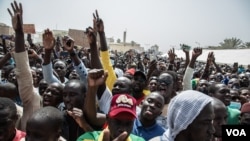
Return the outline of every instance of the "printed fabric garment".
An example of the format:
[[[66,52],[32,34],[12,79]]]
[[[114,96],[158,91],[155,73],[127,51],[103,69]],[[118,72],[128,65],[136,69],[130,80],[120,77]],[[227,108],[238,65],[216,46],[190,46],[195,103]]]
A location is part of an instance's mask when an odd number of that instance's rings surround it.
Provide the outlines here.
[[[91,132],[87,132],[79,137],[77,140],[78,141],[102,141],[103,139],[103,131],[95,131]],[[138,136],[131,134],[130,134],[128,138],[127,137],[126,141],[145,141],[144,139]]]

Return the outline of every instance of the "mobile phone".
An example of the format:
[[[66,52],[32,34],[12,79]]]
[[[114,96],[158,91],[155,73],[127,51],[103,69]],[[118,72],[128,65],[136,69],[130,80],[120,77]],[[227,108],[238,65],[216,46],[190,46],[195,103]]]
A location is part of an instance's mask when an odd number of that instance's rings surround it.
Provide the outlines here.
[[[190,51],[191,47],[185,44],[180,44],[182,50],[189,51]]]
[[[67,57],[69,55],[68,52],[64,51],[63,50],[60,54],[60,56]]]

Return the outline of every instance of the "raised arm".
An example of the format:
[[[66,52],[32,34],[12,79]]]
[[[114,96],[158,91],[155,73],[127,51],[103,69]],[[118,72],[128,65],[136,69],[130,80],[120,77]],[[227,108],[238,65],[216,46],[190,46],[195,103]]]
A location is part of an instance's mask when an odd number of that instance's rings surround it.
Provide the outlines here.
[[[211,60],[216,69],[216,72],[218,72],[222,73],[222,70],[221,69],[217,64],[215,60],[214,54]]]
[[[185,66],[185,71],[183,72],[185,72],[190,62],[190,60],[189,51],[185,49],[183,49],[183,51],[185,54],[186,59],[185,60],[185,65],[184,68]]]
[[[66,44],[65,42],[64,45],[65,50],[67,50],[69,52],[71,60],[72,60],[74,64],[74,68],[75,68],[77,73],[79,74],[80,78],[80,80],[84,82],[85,83],[87,83],[87,70],[85,66],[81,60],[79,58],[74,49],[74,40],[71,38],[65,39],[66,40]]]
[[[96,95],[98,87],[104,83],[105,83],[107,76],[107,72],[102,71],[104,70],[97,69],[93,69],[89,71],[88,78],[88,89],[87,94],[85,99],[84,112],[86,116],[91,125],[96,125],[94,126],[102,127],[106,121],[106,116],[105,114],[97,113],[96,102]]]
[[[176,54],[175,53],[175,49],[173,48],[169,50],[168,53],[170,63],[168,69],[168,70],[175,71],[175,62],[174,62]]]
[[[108,71],[109,77],[107,79],[106,84],[111,91],[113,89],[113,85],[117,78],[114,70],[110,60],[110,56],[107,45],[106,40],[104,28],[104,24],[102,19],[100,18],[99,17],[98,12],[96,9],[96,14],[93,14],[94,18],[93,23],[94,21],[94,29],[97,33],[98,32],[100,39],[100,48],[101,52],[100,52],[103,69]]]
[[[98,53],[99,49],[98,51],[96,40],[97,42],[96,38],[96,34],[95,34],[93,29],[90,27],[86,29],[86,31],[88,38],[90,46],[91,60],[91,67],[94,69],[101,69],[103,68]],[[98,87],[97,94],[98,99],[100,99],[102,96],[106,88],[106,84],[104,83]]]
[[[202,48],[194,48],[192,54],[191,60],[185,72],[183,79],[183,90],[192,90],[192,85],[191,80],[193,75],[195,64],[195,63],[197,59],[202,53]]]
[[[213,52],[209,52],[207,59],[207,61],[205,67],[205,68],[202,75],[201,75],[200,79],[203,79],[208,80],[210,74],[209,69],[209,68],[212,63],[213,56]]]
[[[16,64],[16,75],[18,84],[18,88],[21,99],[23,103],[23,114],[21,120],[21,130],[25,131],[26,127],[26,123],[28,119],[33,113],[35,111],[40,108],[40,99],[39,95],[35,93],[35,91],[33,87],[33,82],[32,75],[30,69],[27,51],[25,49],[24,42],[23,21],[22,16],[23,12],[21,3],[20,2],[19,6],[15,0],[13,4],[12,2],[11,5],[14,13],[13,15],[10,9],[8,9],[12,19],[12,24],[13,28],[15,31],[16,38],[15,39],[15,50],[14,57]]]
[[[28,56],[29,58],[33,58],[34,59],[36,63],[42,64],[43,60],[42,57],[40,57],[34,49],[29,49],[28,52]]]
[[[53,75],[53,71],[51,59],[51,55],[53,48],[55,44],[55,39],[52,32],[48,29],[47,28],[44,32],[43,37],[43,44],[45,51],[44,59],[43,66],[42,64],[44,78],[47,83],[50,84],[54,82],[62,83],[60,82],[62,81],[60,81]]]
[[[149,69],[147,74],[145,75],[147,75],[147,79],[146,83],[148,86],[149,80],[151,77],[154,71],[157,70],[157,61],[156,60],[152,60],[149,65]]]

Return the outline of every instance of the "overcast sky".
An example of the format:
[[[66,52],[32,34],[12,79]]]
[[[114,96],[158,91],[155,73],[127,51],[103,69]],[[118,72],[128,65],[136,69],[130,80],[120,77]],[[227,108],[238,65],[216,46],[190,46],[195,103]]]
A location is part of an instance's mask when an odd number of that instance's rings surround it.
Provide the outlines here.
[[[161,51],[165,51],[174,46],[178,49],[181,42],[193,46],[199,46],[218,45],[226,38],[236,37],[240,39],[244,42],[250,42],[250,0],[87,0],[19,0],[16,2],[22,2],[24,11],[24,23],[31,24],[35,24],[36,31],[41,31],[46,28],[68,30],[69,28],[74,29],[79,29],[83,30],[87,27],[92,25],[92,13],[97,9],[101,18],[104,20],[106,36],[109,37],[113,37],[116,41],[118,38],[123,39],[123,32],[127,30],[127,42],[135,41],[136,42],[147,48],[155,44],[159,46]],[[10,17],[6,9],[11,7],[10,4],[13,0],[0,0],[0,22],[1,22],[11,26]]]

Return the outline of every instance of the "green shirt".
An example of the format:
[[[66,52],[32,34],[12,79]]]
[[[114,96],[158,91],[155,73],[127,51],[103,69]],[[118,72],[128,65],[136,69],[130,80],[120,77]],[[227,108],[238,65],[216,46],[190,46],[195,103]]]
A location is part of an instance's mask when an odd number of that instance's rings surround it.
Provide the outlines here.
[[[87,132],[82,135],[79,137],[78,137],[77,141],[102,141],[103,135],[103,131],[94,131],[92,132]],[[145,141],[144,139],[138,136],[131,134],[130,134],[126,141]]]
[[[227,107],[228,116],[227,120],[227,124],[230,125],[235,125],[239,124],[239,123],[240,119],[239,121],[240,111],[237,109],[233,109],[229,107]]]

